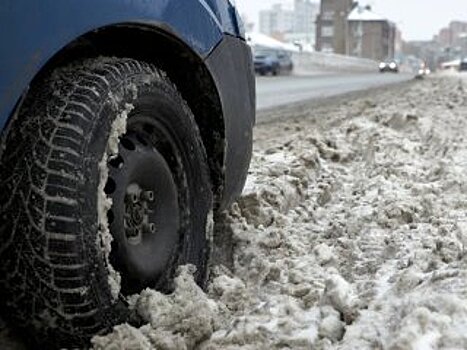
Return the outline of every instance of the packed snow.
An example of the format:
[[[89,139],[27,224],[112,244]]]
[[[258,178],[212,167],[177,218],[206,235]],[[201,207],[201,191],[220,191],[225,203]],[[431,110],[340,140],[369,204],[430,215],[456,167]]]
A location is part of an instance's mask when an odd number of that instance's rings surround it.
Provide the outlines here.
[[[286,114],[299,116],[256,126],[255,149],[248,182],[241,198],[228,213],[217,219],[214,257],[210,284],[204,292],[193,281],[193,266],[180,267],[173,294],[167,295],[148,289],[128,300],[136,316],[144,321],[142,326],[121,324],[109,335],[93,337],[93,349],[234,350],[277,349],[467,349],[467,141],[467,79],[458,76],[436,77],[370,92],[365,97],[341,99],[337,103],[309,109],[291,107]]]
[[[111,246],[113,238],[110,232],[108,218],[107,214],[112,206],[112,199],[108,197],[105,191],[105,187],[108,180],[109,173],[108,164],[108,160],[118,155],[119,149],[119,138],[126,133],[127,127],[127,119],[130,112],[134,109],[133,105],[127,104],[122,112],[116,118],[112,124],[106,152],[99,164],[100,179],[98,188],[97,199],[99,230],[97,238],[97,245],[102,247],[105,254],[106,265],[109,272],[108,281],[112,295],[113,300],[117,300],[121,289],[121,276],[110,263]]]

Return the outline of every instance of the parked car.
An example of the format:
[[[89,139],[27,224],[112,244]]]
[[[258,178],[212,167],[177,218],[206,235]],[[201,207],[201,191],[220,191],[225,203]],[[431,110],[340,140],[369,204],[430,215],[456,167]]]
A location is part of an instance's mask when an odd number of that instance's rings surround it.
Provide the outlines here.
[[[271,74],[272,75],[276,75],[284,73],[291,73],[293,70],[293,63],[290,54],[285,51],[280,50],[268,49],[263,49],[255,51],[254,56],[254,65],[256,73],[263,75]]]
[[[0,63],[0,289],[3,315],[33,336],[36,348],[84,348],[92,335],[110,330],[115,324],[127,321],[129,313],[127,297],[149,286],[170,292],[175,271],[180,264],[196,265],[196,281],[202,286],[206,279],[213,224],[213,212],[227,208],[241,192],[246,178],[252,150],[252,130],[255,119],[255,86],[252,56],[236,9],[229,1],[83,0],[19,0],[0,3],[1,42]]]
[[[394,60],[388,60],[381,62],[379,65],[379,69],[380,73],[390,72],[394,73],[398,73],[399,71],[399,64]]]

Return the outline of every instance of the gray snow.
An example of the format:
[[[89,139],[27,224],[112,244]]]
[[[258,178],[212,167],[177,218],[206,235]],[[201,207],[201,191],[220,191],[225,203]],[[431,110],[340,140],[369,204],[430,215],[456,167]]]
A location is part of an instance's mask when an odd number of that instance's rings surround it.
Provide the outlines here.
[[[93,338],[94,349],[467,349],[467,259],[465,249],[467,241],[467,143],[467,99],[465,78],[451,77],[433,77],[420,82],[369,93],[363,98],[345,100],[336,105],[308,110],[303,117],[257,126],[254,155],[248,182],[242,197],[225,216],[221,234],[222,239],[233,242],[232,251],[223,253],[233,258],[213,268],[211,284],[205,294],[194,284],[189,267],[181,268],[173,295],[164,295],[148,289],[134,299],[133,308],[147,323],[140,329],[121,324],[110,335]]]
[[[249,178],[243,196],[217,224],[215,242],[217,246],[209,287],[204,293],[193,281],[193,266],[180,267],[173,294],[167,295],[148,289],[130,298],[131,309],[145,322],[141,327],[124,324],[117,326],[109,335],[93,337],[93,349],[234,350],[283,349],[467,349],[467,178],[467,78],[455,75],[437,77],[366,93],[364,97],[340,99],[335,104],[318,106],[312,109],[298,108],[289,112],[300,117],[257,126],[255,136],[255,149]],[[11,345],[11,335],[7,328],[1,327],[3,344]]]
[[[99,164],[100,178],[97,195],[97,199],[99,228],[97,245],[102,247],[104,252],[109,276],[108,281],[113,299],[117,301],[121,287],[121,277],[111,264],[109,259],[111,250],[111,245],[113,238],[110,232],[107,214],[112,206],[112,200],[106,194],[104,190],[108,179],[108,160],[118,154],[119,138],[126,133],[128,114],[134,109],[133,105],[127,104],[124,109],[115,119],[112,124],[110,134],[107,145],[107,150]]]

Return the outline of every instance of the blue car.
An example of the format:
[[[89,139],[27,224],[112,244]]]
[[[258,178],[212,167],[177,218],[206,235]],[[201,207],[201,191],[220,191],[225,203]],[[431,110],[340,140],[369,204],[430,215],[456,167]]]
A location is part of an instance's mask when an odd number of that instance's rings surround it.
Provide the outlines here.
[[[255,87],[252,55],[246,42],[242,22],[230,0],[4,0],[0,5],[0,211],[0,290],[3,313],[12,323],[28,332],[34,348],[84,347],[94,334],[107,331],[115,324],[129,321],[128,297],[148,287],[170,293],[178,266],[192,263],[196,268],[195,278],[201,287],[206,282],[209,256],[213,235],[213,217],[232,203],[241,192],[246,178],[252,150],[252,130],[255,120]]]
[[[462,72],[467,71],[467,58],[463,58],[465,59],[462,59],[460,63],[459,70],[460,71]]]
[[[254,64],[255,72],[261,75],[265,75],[270,74],[275,76],[283,73],[290,74],[293,70],[293,63],[290,54],[282,50],[272,49],[260,49],[255,51],[254,56]]]

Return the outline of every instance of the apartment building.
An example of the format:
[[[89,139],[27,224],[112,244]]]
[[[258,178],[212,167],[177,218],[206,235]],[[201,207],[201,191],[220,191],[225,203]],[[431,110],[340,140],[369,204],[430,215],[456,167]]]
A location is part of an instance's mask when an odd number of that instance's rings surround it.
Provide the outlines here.
[[[316,26],[315,21],[317,16],[319,12],[319,4],[308,0],[294,0],[294,29],[291,38],[295,38],[295,41],[302,42],[314,46],[315,42],[316,34]]]
[[[385,18],[371,11],[370,7],[356,6],[348,16],[347,54],[353,56],[381,61],[386,59],[395,57],[395,46],[397,33],[396,26]]]
[[[441,47],[449,51],[456,52],[456,51],[466,53],[467,49],[467,22],[457,21],[452,21],[448,27],[441,29],[438,35],[434,39]]]
[[[317,51],[327,52],[341,54],[346,54],[347,50],[347,36],[348,26],[347,18],[353,8],[357,4],[352,0],[321,0],[320,11],[316,21],[316,43],[315,47]]]
[[[306,45],[314,45],[315,39],[315,20],[319,10],[319,5],[311,0],[293,0],[295,1],[283,4],[275,4],[269,9],[260,11],[259,32],[280,40],[292,43],[297,42]]]
[[[293,32],[294,24],[294,12],[292,7],[281,4],[275,4],[269,9],[260,11],[259,18],[259,32],[270,36],[275,36]]]

